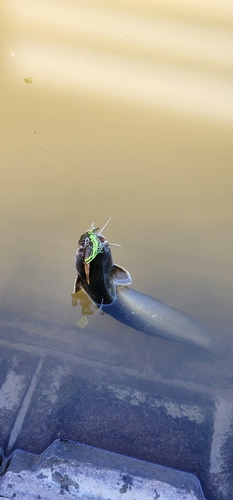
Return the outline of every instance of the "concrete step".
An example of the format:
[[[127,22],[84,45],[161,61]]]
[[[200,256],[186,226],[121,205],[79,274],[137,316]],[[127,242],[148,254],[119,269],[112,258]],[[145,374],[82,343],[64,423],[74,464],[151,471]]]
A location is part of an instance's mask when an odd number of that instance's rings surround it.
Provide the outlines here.
[[[95,448],[67,441],[57,440],[40,455],[35,455],[17,450],[13,453],[10,460],[6,461],[7,470],[0,480],[0,496],[5,499],[32,500],[44,499],[49,500],[57,500],[61,494],[63,499],[75,498],[89,500],[117,500],[122,498],[129,500],[204,500],[204,498],[199,481],[194,475],[182,472]]]
[[[233,500],[232,449],[233,396],[232,385],[232,366],[210,353],[177,343],[150,338],[145,347],[145,339],[141,340],[140,333],[119,331],[119,344],[115,343],[115,333],[111,318],[107,318],[107,323],[101,323],[100,331],[90,330],[85,333],[64,326],[25,320],[19,317],[9,319],[2,316],[0,346],[0,378],[1,382],[0,397],[0,444],[6,457],[10,457],[17,448],[29,453],[41,454],[55,440],[59,438],[71,440],[145,461],[194,474],[200,479],[207,500]]]

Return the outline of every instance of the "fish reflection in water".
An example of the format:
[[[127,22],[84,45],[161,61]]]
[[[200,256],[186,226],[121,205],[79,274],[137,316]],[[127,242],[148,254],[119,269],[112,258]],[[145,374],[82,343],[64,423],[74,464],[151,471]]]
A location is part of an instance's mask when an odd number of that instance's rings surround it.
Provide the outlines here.
[[[193,318],[181,310],[171,307],[147,294],[143,294],[129,287],[132,281],[129,272],[122,267],[113,263],[112,255],[110,245],[99,229],[93,226],[80,237],[75,258],[75,265],[77,273],[74,288],[73,301],[79,297],[78,292],[84,290],[89,298],[98,306],[101,311],[105,312],[126,325],[149,335],[162,337],[170,340],[186,342],[194,344],[204,348],[212,350],[212,342],[211,335]],[[84,315],[85,307],[82,311]]]

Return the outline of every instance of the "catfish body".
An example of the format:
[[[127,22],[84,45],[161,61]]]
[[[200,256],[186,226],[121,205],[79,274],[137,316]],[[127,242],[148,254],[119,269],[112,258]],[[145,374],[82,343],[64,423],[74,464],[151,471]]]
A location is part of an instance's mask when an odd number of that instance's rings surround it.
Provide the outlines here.
[[[99,251],[97,255],[92,255],[93,249],[93,244],[97,249],[97,242],[92,241],[89,230],[80,238],[75,260],[77,275],[74,288],[75,293],[83,288],[92,301],[105,312],[124,324],[149,335],[162,337],[171,340],[189,342],[208,349],[211,343],[211,339],[209,335],[205,330],[194,318],[182,311],[176,308],[170,307],[163,302],[145,294],[136,291],[126,285],[131,284],[131,278],[129,273],[123,268],[117,265],[113,264],[111,250],[108,242],[101,233],[95,233],[95,238],[98,238]]]
[[[201,325],[191,316],[181,310],[171,307],[149,295],[141,293],[128,287],[124,287],[121,289],[117,290],[116,300],[110,305],[103,305],[101,309],[112,316],[119,321],[135,329],[152,336],[157,336],[171,340],[187,342],[192,343],[204,348],[209,348],[211,343],[211,339],[209,335]]]

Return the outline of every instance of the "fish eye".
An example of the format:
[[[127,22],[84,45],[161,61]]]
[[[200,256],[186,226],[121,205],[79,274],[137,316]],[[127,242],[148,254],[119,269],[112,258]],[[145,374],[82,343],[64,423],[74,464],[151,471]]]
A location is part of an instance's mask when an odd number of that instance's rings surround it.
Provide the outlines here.
[[[100,235],[98,235],[98,238],[101,244],[104,245],[108,244],[107,240],[102,236]]]

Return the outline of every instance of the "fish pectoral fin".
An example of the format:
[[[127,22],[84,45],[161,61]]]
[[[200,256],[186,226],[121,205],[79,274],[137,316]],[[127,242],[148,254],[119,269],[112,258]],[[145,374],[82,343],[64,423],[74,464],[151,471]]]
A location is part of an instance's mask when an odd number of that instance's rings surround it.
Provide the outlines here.
[[[74,283],[74,287],[73,294],[75,294],[79,292],[82,288],[82,285],[81,280],[78,274],[77,276]]]
[[[127,270],[120,266],[115,264],[113,264],[112,269],[112,277],[115,284],[118,285],[124,286],[125,285],[130,285],[132,282],[131,276]]]

